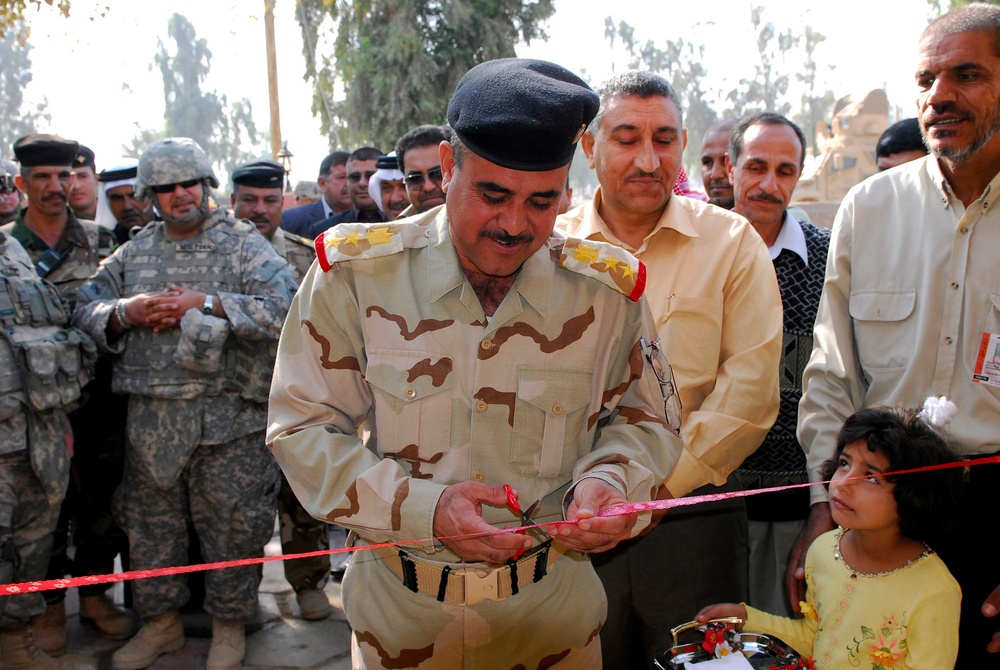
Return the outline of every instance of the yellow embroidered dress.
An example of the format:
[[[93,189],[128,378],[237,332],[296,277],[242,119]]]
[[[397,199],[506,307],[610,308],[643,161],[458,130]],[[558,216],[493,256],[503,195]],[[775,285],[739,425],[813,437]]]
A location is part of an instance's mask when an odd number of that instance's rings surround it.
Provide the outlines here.
[[[748,615],[745,630],[778,636],[802,655],[813,657],[817,670],[940,670],[953,667],[957,656],[960,596],[960,587],[939,557],[929,550],[905,566],[889,572],[870,575],[852,570],[840,556],[839,545],[843,530],[835,530],[820,536],[809,549],[806,561],[807,602],[803,609],[804,619],[788,619],[747,607]]]

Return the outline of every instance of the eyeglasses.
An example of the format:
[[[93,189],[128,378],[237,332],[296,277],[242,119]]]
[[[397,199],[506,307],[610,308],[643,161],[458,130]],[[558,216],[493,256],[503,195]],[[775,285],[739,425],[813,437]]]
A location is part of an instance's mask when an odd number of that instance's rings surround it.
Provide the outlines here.
[[[660,348],[660,341],[658,337],[650,343],[646,342],[645,337],[640,337],[640,347],[644,357],[652,369],[658,382],[664,403],[664,413],[667,423],[673,431],[679,435],[682,415],[682,405],[678,391],[676,381],[672,370]]]
[[[405,176],[403,180],[404,184],[411,190],[419,190],[423,188],[426,180],[428,179],[433,183],[435,187],[440,187],[442,183],[443,179],[442,171],[440,165],[427,171],[426,175],[421,172],[413,172]]]
[[[0,177],[0,194],[13,193],[16,189],[14,176],[3,174]]]
[[[370,180],[374,175],[376,171],[367,171],[363,173],[359,172],[352,172],[347,175],[347,178],[350,183],[357,184],[362,180],[362,175],[366,180]]]
[[[151,188],[156,194],[164,194],[173,192],[178,185],[183,189],[189,189],[200,183],[201,179],[192,179],[187,181],[170,184],[153,185]]]

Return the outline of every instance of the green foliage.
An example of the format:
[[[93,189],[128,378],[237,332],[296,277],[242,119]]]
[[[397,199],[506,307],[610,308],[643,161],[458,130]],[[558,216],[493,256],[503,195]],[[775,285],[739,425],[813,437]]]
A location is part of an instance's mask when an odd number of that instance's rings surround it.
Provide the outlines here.
[[[12,25],[10,30],[0,39],[0,61],[3,65],[0,69],[0,154],[9,158],[12,154],[12,145],[18,138],[35,131],[36,124],[42,119],[49,121],[49,116],[45,112],[47,99],[33,108],[26,106],[23,97],[24,89],[32,80],[30,53],[31,45],[20,37],[27,31],[23,25]]]
[[[388,151],[402,134],[419,123],[445,123],[447,104],[455,85],[470,67],[487,60],[515,56],[514,46],[519,40],[546,39],[541,25],[554,13],[553,0],[298,0],[298,13],[307,65],[305,78],[314,84],[313,112],[321,117],[322,130],[331,140],[330,148],[372,145]],[[332,56],[317,55],[323,20],[332,19],[337,27]],[[343,85],[344,99],[334,99],[338,85]]]
[[[259,134],[253,119],[251,103],[245,98],[230,104],[225,96],[213,91],[203,91],[203,85],[210,70],[212,54],[205,38],[198,38],[193,25],[184,16],[174,13],[168,21],[168,38],[174,42],[171,50],[160,39],[154,61],[162,76],[164,96],[164,129],[160,132],[137,128],[138,133],[129,146],[122,146],[127,155],[137,155],[149,143],[163,137],[179,136],[192,138],[201,145],[212,160],[217,172],[227,173],[233,166],[266,153],[266,139]]]
[[[12,34],[19,43],[24,44],[28,37],[30,32],[26,22],[25,11],[32,7],[39,11],[43,5],[57,9],[64,17],[68,17],[70,12],[70,0],[3,0],[0,4],[0,38],[7,38]]]

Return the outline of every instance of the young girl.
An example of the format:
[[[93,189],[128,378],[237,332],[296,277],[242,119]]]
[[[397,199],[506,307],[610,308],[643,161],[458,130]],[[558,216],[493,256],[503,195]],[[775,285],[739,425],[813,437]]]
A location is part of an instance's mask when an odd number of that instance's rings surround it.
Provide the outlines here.
[[[805,657],[812,657],[818,670],[944,670],[954,667],[958,644],[960,587],[931,547],[945,536],[962,481],[961,468],[885,477],[878,474],[955,461],[957,457],[929,421],[933,409],[925,405],[925,411],[880,406],[861,410],[847,420],[838,437],[836,462],[831,463],[830,504],[834,520],[841,528],[818,537],[808,551],[805,568],[807,600],[801,603],[804,619],[787,619],[738,604],[717,604],[704,608],[696,617],[700,621],[733,615],[745,619],[744,630],[777,636]]]

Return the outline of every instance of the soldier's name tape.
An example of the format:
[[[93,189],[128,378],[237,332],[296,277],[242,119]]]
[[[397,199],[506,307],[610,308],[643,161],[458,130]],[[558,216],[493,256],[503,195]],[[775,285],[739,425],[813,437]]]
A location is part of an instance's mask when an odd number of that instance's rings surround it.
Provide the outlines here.
[[[508,533],[535,528],[556,528],[563,525],[574,525],[578,521],[555,521],[526,526],[514,526],[480,533],[372,544],[336,549],[199,564],[80,577],[0,585],[0,596],[4,596],[108,583],[227,568],[326,555],[427,543],[453,539],[472,539],[502,533]],[[653,510],[664,510],[703,503],[826,484],[830,482],[806,483],[652,501],[617,505],[604,509],[599,516],[604,517],[618,516]],[[882,473],[873,476],[886,477],[954,468],[964,468],[979,465],[1000,463],[1000,454],[984,457],[918,468]],[[850,479],[866,479],[867,475]]]

